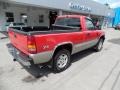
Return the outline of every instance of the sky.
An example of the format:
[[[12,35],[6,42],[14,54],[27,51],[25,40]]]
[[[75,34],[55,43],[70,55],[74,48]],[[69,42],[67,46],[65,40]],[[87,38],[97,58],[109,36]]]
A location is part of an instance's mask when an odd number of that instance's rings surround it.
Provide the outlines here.
[[[93,0],[104,4],[106,3],[110,4],[110,7],[113,8],[120,7],[120,0]]]

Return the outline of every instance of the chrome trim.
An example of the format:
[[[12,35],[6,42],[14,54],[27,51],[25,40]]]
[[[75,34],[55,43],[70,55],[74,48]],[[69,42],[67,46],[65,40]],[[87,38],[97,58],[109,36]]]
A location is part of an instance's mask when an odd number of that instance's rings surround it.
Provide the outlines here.
[[[58,57],[57,62],[57,66],[62,69],[63,68],[67,65],[69,57],[68,59],[68,56],[66,54],[62,54]]]

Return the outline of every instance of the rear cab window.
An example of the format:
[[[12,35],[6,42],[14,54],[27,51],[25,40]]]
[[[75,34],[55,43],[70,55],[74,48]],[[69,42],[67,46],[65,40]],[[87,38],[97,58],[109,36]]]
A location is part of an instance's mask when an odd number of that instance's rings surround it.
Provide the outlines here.
[[[60,18],[56,19],[54,26],[55,25],[62,26],[74,28],[78,28],[80,31],[80,25],[81,27],[80,22],[80,18],[66,17],[62,18]]]

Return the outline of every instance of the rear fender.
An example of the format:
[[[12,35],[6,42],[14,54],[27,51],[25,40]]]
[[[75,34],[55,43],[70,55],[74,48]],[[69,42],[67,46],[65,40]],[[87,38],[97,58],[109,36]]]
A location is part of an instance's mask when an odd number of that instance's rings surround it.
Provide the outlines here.
[[[53,55],[54,55],[57,48],[64,45],[71,44],[73,48],[73,43],[71,42],[63,42],[58,44],[57,44],[54,49],[53,51]]]

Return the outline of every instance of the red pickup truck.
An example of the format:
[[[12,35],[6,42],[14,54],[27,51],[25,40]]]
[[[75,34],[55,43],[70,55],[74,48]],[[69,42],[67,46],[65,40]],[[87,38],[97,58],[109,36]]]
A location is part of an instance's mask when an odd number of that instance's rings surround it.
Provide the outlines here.
[[[23,27],[11,27],[8,32],[11,43],[11,48],[9,49],[12,54],[14,57],[14,61],[18,61],[19,62],[25,66],[31,66],[31,64],[40,64],[47,63],[49,62],[51,66],[52,66],[54,71],[59,72],[60,72],[66,69],[70,66],[71,62],[71,58],[70,60],[71,55],[89,48],[93,48],[97,51],[99,51],[102,49],[104,40],[105,40],[105,34],[102,30],[98,30],[94,25],[91,19],[85,16],[75,15],[64,15],[62,16],[58,16],[54,24],[51,28],[43,26]]]

